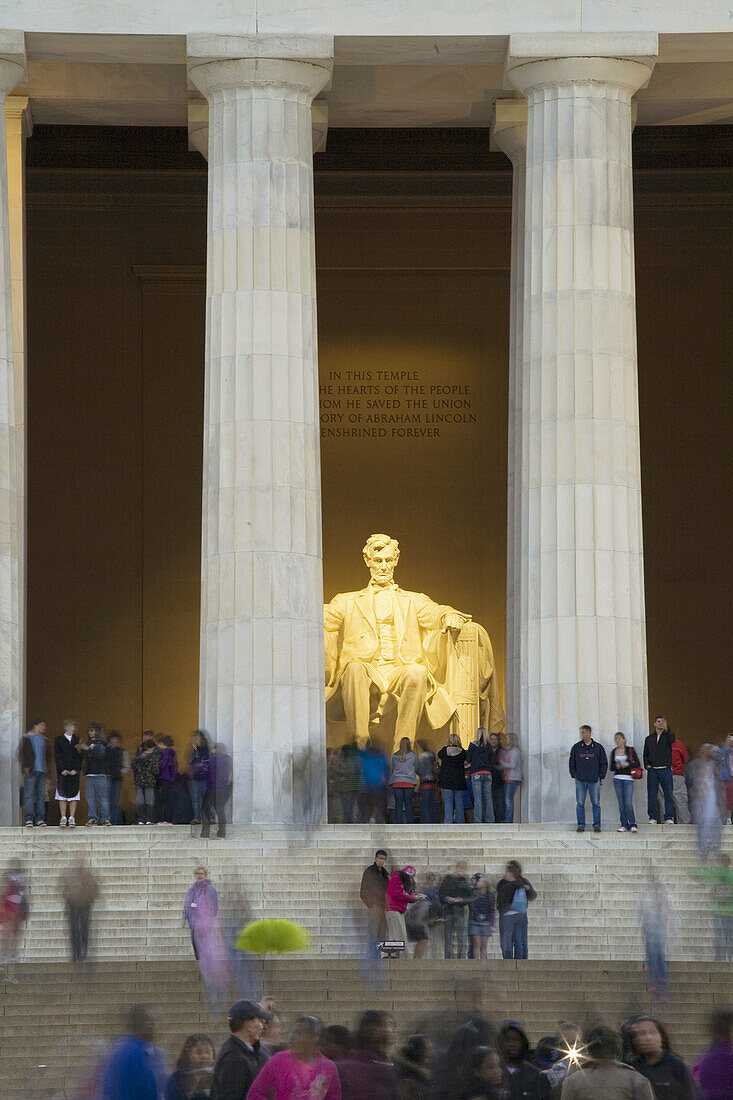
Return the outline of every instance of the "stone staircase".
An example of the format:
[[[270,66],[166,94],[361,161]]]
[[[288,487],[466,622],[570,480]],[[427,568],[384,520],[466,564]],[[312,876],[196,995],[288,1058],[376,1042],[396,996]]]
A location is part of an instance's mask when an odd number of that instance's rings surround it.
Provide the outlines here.
[[[507,858],[518,858],[539,895],[530,908],[530,957],[558,961],[641,959],[644,953],[635,916],[640,883],[653,866],[673,897],[679,927],[670,949],[673,960],[712,960],[712,926],[705,889],[684,872],[697,863],[694,828],[685,826],[641,826],[638,834],[577,834],[569,828],[543,825],[450,826],[323,826],[304,836],[286,828],[232,827],[226,840],[200,841],[187,826],[0,830],[4,859],[19,858],[25,867],[32,891],[32,911],[23,949],[27,961],[67,959],[68,943],[58,883],[77,855],[86,855],[101,884],[102,896],[93,914],[93,958],[134,963],[191,958],[190,938],[181,921],[182,902],[198,862],[206,864],[220,896],[221,917],[230,936],[250,917],[281,916],[296,920],[311,931],[314,954],[338,958],[359,956],[363,950],[363,909],[357,896],[361,874],[377,847],[387,848],[393,867],[410,865],[442,875],[464,856],[471,870],[483,870],[497,881]],[[725,835],[724,848],[733,854],[733,830]],[[492,937],[490,952],[498,958],[498,936]]]
[[[366,982],[358,964],[350,959],[267,960],[252,978],[259,992],[274,995],[286,1034],[295,1017],[304,1012],[319,1014],[324,1023],[352,1024],[366,1007],[383,1007],[395,1013],[399,1041],[417,1030],[438,1036],[455,1025],[458,1012],[481,1004],[491,1019],[518,1018],[524,1022],[532,1041],[555,1030],[560,1019],[573,1019],[585,1025],[600,1020],[616,1025],[631,1011],[650,1011],[642,963],[618,959],[611,963],[549,960],[464,962],[402,959],[385,963],[383,973]],[[120,1033],[123,1010],[133,1001],[153,1005],[159,1024],[159,1041],[172,1065],[187,1034],[204,1031],[218,1044],[226,1037],[225,1009],[237,995],[255,993],[254,987],[222,991],[221,1005],[210,1011],[194,960],[130,961],[123,959],[72,966],[69,962],[25,962],[16,967],[17,985],[0,984],[0,1096],[5,1100],[48,1100],[81,1095],[76,1089],[102,1057],[111,1038]],[[691,1062],[707,1046],[706,1025],[710,1010],[733,1001],[733,964],[677,963],[671,967],[671,1006],[665,1014],[674,1048]]]

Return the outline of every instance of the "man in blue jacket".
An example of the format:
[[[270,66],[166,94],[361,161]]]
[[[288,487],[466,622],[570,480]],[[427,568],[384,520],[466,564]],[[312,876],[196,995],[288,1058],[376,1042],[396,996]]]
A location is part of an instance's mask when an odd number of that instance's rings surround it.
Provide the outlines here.
[[[133,1005],[129,1011],[127,1020],[128,1034],[122,1038],[113,1050],[105,1067],[101,1090],[101,1100],[162,1100],[166,1076],[163,1055],[153,1043],[155,1035],[155,1019],[150,1009],[143,1005]]]
[[[586,796],[590,795],[593,812],[593,832],[601,833],[600,785],[607,773],[608,763],[606,753],[603,747],[592,739],[592,728],[588,725],[582,725],[579,729],[581,740],[573,745],[570,753],[569,764],[570,775],[575,780],[576,792],[576,800],[577,832],[585,832],[585,810]]]

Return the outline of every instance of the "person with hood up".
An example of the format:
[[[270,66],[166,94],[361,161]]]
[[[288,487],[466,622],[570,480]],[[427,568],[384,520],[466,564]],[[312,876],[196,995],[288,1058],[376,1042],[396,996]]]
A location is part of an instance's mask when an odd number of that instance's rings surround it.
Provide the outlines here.
[[[530,1045],[526,1034],[521,1024],[513,1020],[507,1020],[501,1025],[499,1033],[499,1044],[506,1066],[510,1100],[549,1100],[551,1091],[549,1081],[528,1059]]]
[[[391,875],[387,889],[385,903],[385,912],[389,939],[395,941],[402,940],[406,945],[407,937],[405,921],[405,914],[408,903],[425,900],[424,894],[414,892],[414,877],[416,873],[415,868],[407,865],[402,871],[396,871]]]
[[[394,1019],[389,1012],[378,1010],[367,1010],[360,1018],[352,1049],[344,1060],[337,1063],[343,1100],[397,1100],[397,1076],[395,1067],[388,1055],[394,1040]]]
[[[561,1100],[654,1100],[654,1093],[648,1081],[632,1068],[618,1061],[621,1050],[621,1040],[617,1032],[605,1027],[595,1027],[588,1033],[586,1048],[588,1058],[576,1071],[568,1075],[562,1085]]]

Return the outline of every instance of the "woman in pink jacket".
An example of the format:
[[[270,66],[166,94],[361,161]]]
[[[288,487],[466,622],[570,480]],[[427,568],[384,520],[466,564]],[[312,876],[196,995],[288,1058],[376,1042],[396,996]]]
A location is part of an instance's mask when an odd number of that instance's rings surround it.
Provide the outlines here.
[[[408,903],[425,899],[425,895],[414,893],[414,877],[416,873],[415,868],[409,865],[400,871],[396,871],[391,875],[386,893],[385,910],[389,939],[395,941],[402,940],[406,945],[407,939],[405,923],[405,914]]]
[[[291,1041],[291,1048],[274,1054],[264,1065],[247,1093],[248,1100],[341,1100],[342,1093],[336,1064],[318,1052],[317,1044],[321,1028],[317,1017],[303,1016],[296,1021]]]

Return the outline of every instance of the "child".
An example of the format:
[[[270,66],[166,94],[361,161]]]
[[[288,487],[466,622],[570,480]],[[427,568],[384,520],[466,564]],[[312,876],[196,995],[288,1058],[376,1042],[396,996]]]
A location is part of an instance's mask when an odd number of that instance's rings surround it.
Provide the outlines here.
[[[161,740],[162,744],[162,751],[159,762],[159,800],[161,824],[171,824],[171,812],[170,801],[178,770],[177,759],[173,738],[166,734]]]
[[[139,751],[133,760],[132,767],[134,777],[136,798],[138,824],[153,825],[155,791],[159,768],[159,762],[154,741],[149,738],[143,742]]]

